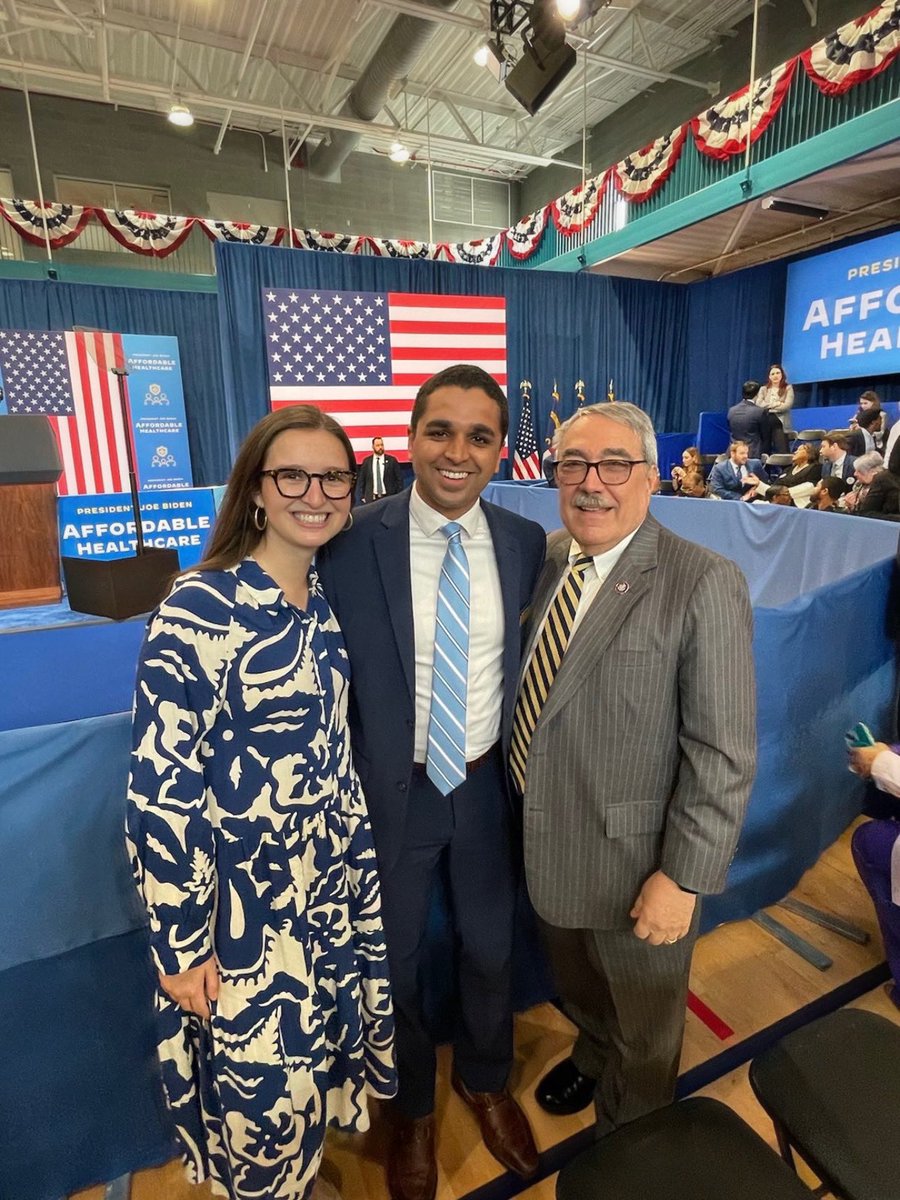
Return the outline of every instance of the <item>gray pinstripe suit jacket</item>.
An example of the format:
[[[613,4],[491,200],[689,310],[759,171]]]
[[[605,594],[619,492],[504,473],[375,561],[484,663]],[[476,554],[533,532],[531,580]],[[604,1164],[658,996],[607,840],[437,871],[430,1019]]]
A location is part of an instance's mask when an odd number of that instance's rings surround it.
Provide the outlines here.
[[[628,913],[646,877],[659,868],[682,886],[701,893],[721,892],[738,837],[755,772],[756,750],[754,669],[751,651],[752,615],[746,579],[732,562],[668,532],[649,514],[595,599],[572,638],[537,725],[529,751],[524,806],[525,861],[529,891],[536,911],[549,923],[566,928],[627,929],[633,925]],[[566,563],[571,537],[562,530],[549,536],[547,562],[536,587],[528,649]]]

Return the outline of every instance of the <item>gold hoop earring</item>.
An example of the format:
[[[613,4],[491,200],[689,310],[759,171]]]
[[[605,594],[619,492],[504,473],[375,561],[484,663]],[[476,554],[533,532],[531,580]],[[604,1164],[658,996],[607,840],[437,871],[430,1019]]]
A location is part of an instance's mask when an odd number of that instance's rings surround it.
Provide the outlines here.
[[[347,521],[342,529],[342,533],[348,531],[352,528],[354,520],[352,510],[348,515]]]
[[[267,515],[265,509],[257,505],[254,510],[252,516],[252,523],[259,532],[265,531],[267,524]],[[262,515],[260,520],[260,513]]]

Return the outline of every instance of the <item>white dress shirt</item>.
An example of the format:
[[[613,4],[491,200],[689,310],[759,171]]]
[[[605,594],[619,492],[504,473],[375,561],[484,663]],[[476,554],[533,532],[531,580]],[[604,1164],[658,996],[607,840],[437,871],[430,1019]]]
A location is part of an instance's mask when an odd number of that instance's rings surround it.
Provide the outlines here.
[[[592,565],[585,570],[584,583],[570,636],[570,642],[604,583],[637,533],[637,528],[609,550],[593,556]],[[563,571],[558,584],[541,616],[541,623],[534,628],[539,630],[556,597],[568,576],[568,571]],[[583,554],[577,542],[573,539],[570,546],[568,560],[570,568]],[[528,663],[533,654],[536,637],[532,641],[528,657]]]
[[[466,718],[466,760],[472,762],[492,747],[499,740],[503,692],[504,615],[499,575],[490,529],[479,501],[456,521],[462,528],[461,542],[469,562],[470,590],[470,618]],[[441,531],[450,519],[430,507],[421,497],[415,485],[410,494],[410,556],[415,648],[416,709],[415,728],[415,762],[426,762],[428,722],[430,717],[437,596],[440,574],[449,539]]]
[[[384,496],[384,484],[383,473],[384,455],[373,454],[373,493],[375,499]]]

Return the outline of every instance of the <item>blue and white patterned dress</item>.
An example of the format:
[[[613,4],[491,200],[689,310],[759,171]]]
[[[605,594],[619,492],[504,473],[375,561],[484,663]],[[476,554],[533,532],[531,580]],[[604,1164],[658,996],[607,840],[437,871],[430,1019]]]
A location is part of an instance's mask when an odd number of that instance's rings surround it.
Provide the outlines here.
[[[395,1091],[392,1016],[374,849],[365,803],[351,759],[346,718],[349,666],[340,630],[311,572],[307,611],[297,610],[253,559],[228,570],[184,576],[151,619],[138,670],[127,839],[138,884],[149,911],[152,953],[158,970],[171,975],[199,965],[214,952],[220,966],[221,990],[209,1023],[187,1013],[158,991],[159,1050],[164,1086],[192,1180],[211,1178],[214,1192],[240,1200],[300,1200],[309,1194],[319,1166],[326,1124],[360,1130],[368,1126],[367,1096],[388,1097]]]

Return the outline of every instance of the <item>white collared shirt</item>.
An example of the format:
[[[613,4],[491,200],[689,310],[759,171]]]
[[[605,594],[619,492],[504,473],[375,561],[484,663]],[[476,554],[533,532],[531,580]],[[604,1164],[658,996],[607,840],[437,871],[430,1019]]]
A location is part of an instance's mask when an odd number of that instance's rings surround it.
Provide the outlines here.
[[[593,601],[640,527],[640,526],[610,549],[593,557],[592,565],[585,570],[585,580],[572,628],[570,641],[589,609]],[[541,625],[568,575],[568,571],[563,571],[557,586],[541,616]],[[577,542],[573,539],[570,544],[568,559],[569,568],[583,554]],[[529,663],[533,652],[535,639],[533,639],[528,658]]]
[[[846,457],[846,453],[845,453],[832,463],[831,474],[842,478],[842,473]]]
[[[471,762],[490,749],[499,740],[503,692],[504,615],[500,581],[492,537],[480,501],[455,521],[463,528],[461,540],[468,560],[470,580],[470,618],[466,718],[466,759]],[[415,648],[416,709],[415,726],[415,762],[425,762],[431,702],[437,591],[448,540],[441,530],[449,519],[432,508],[422,499],[415,484],[410,494],[410,559]]]

